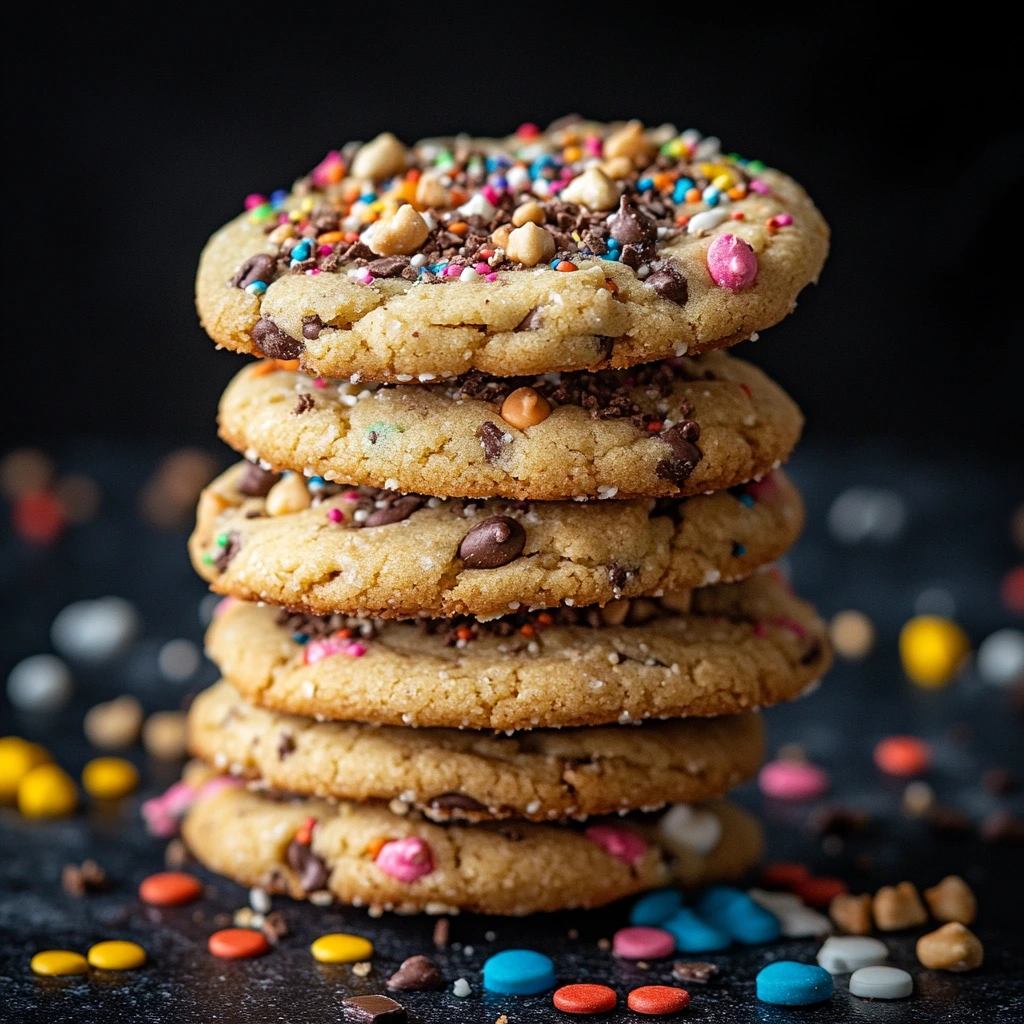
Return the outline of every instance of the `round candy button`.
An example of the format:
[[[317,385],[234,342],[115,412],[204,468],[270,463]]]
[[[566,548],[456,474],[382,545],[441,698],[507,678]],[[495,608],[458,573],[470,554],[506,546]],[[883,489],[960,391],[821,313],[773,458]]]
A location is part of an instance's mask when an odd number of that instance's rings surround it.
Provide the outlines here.
[[[627,1006],[635,1012],[646,1015],[655,1016],[677,1013],[689,1006],[690,998],[686,990],[669,986],[651,985],[640,987],[631,991],[627,998]]]
[[[48,950],[39,952],[33,956],[30,965],[33,972],[38,975],[45,976],[68,976],[85,974],[88,970],[88,964],[84,956],[76,952],[64,950]]]
[[[245,928],[229,928],[215,932],[209,937],[208,946],[210,953],[220,958],[233,959],[244,959],[258,956],[268,951],[269,947],[268,941],[262,932]]]
[[[556,980],[553,961],[549,957],[532,950],[513,949],[501,952],[491,957],[483,965],[483,983],[486,990],[493,993],[511,995],[534,995],[555,987]]]
[[[375,949],[370,941],[360,936],[343,933],[328,933],[315,940],[310,947],[313,957],[318,961],[324,963],[347,963],[369,960]]]
[[[167,906],[178,905],[193,901],[202,895],[203,889],[201,882],[192,875],[182,872],[169,871],[156,873],[144,879],[139,888],[139,897],[143,902],[159,906]]]
[[[583,1015],[606,1013],[615,1008],[618,999],[614,990],[604,985],[588,983],[579,983],[564,986],[556,990],[553,996],[553,1005],[564,1013]]]
[[[852,995],[863,998],[878,999],[901,999],[910,996],[913,991],[913,979],[909,973],[901,969],[881,965],[860,968],[851,975],[849,989]]]
[[[613,950],[616,956],[626,959],[635,960],[662,959],[672,955],[675,950],[675,940],[672,934],[664,929],[644,926],[634,926],[620,929],[613,936]]]
[[[777,961],[762,969],[756,977],[756,991],[758,1000],[775,1005],[792,1006],[811,1005],[831,998],[833,991],[832,977],[824,968],[791,961]]]
[[[108,940],[93,945],[89,950],[87,956],[89,965],[95,968],[105,970],[130,970],[143,966],[146,962],[146,954],[144,949],[134,942],[118,940]]]

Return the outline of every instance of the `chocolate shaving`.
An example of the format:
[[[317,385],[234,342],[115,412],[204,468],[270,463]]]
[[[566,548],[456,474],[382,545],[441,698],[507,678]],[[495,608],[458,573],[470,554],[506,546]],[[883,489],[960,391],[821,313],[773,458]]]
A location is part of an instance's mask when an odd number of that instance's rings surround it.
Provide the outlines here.
[[[264,469],[257,463],[249,463],[236,485],[236,489],[239,493],[248,497],[265,497],[271,489],[281,478],[280,474]]]
[[[481,440],[486,460],[493,463],[501,454],[507,444],[505,432],[492,421],[484,421],[476,431]]]
[[[282,330],[270,318],[262,317],[252,329],[252,338],[259,349],[265,356],[276,359],[289,360],[298,358],[304,350],[304,343],[291,337]]]
[[[241,537],[237,531],[230,531],[227,536],[226,540],[227,542],[215,558],[213,563],[218,572],[224,573],[233,558],[237,555],[241,548]]]
[[[298,395],[297,402],[293,412],[294,415],[300,415],[314,408],[315,406],[315,401],[312,395],[306,391]]]

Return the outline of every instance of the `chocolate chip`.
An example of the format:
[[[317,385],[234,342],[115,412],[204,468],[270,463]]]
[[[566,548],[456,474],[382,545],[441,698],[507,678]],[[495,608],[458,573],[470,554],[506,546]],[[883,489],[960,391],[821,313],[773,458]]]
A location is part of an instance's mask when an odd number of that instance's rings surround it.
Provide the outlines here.
[[[671,260],[659,260],[650,264],[651,272],[645,280],[645,284],[653,289],[657,294],[670,300],[680,305],[684,305],[688,298],[688,288],[686,280]]]
[[[293,411],[293,415],[300,415],[315,407],[315,400],[311,394],[305,392],[299,394],[296,405]]]
[[[214,560],[214,565],[217,570],[222,573],[226,570],[231,561],[240,550],[241,546],[241,536],[235,531],[230,531],[227,536],[226,543]]]
[[[252,336],[253,340],[264,355],[270,358],[289,360],[298,358],[304,349],[304,343],[293,338],[280,329],[270,318],[262,317],[252,329]]]
[[[405,495],[394,500],[384,507],[375,510],[365,519],[364,527],[369,528],[392,524],[403,521],[424,504],[424,499],[417,495]]]
[[[478,429],[477,434],[480,438],[484,449],[485,458],[488,462],[492,462],[499,457],[506,444],[505,432],[491,421],[485,421]]]
[[[408,1017],[405,1008],[398,1002],[384,995],[367,995],[345,998],[342,1003],[345,1021],[355,1024],[406,1024]]]
[[[315,314],[303,317],[302,333],[304,338],[308,340],[314,340],[319,337],[324,325],[320,317]]]
[[[458,548],[458,554],[467,568],[491,569],[506,565],[517,558],[522,553],[526,539],[525,530],[516,520],[506,516],[491,516],[473,527],[463,538]]]
[[[609,582],[616,591],[621,590],[626,584],[631,576],[630,572],[620,565],[614,564],[608,568],[608,574]]]
[[[446,917],[441,917],[435,923],[432,936],[433,945],[438,948],[443,948],[448,945],[450,932],[450,920]]]
[[[703,454],[689,439],[699,437],[699,426],[692,421],[687,421],[676,425],[659,435],[659,439],[669,444],[672,450],[672,456],[659,462],[656,467],[656,473],[659,478],[668,480],[679,486],[689,477],[701,459]]]
[[[231,280],[231,284],[235,287],[242,289],[257,281],[269,284],[273,280],[276,267],[276,260],[272,256],[265,254],[258,254],[245,261]]]
[[[373,277],[389,277],[400,276],[402,272],[409,264],[409,258],[405,256],[394,255],[374,260],[367,264],[366,269]]]
[[[297,873],[301,889],[308,893],[324,889],[327,885],[329,874],[324,861],[312,851],[310,846],[293,839],[288,845],[286,853],[286,863]]]
[[[287,733],[281,733],[277,748],[277,753],[280,761],[284,761],[296,748],[296,744],[292,735]]]
[[[430,807],[439,810],[459,810],[479,812],[487,810],[484,804],[462,793],[452,792],[434,797],[430,802]]]
[[[88,859],[80,865],[68,864],[63,868],[61,878],[64,891],[78,897],[84,896],[87,892],[95,892],[102,891],[110,887],[110,881],[106,873],[95,860]]]
[[[540,307],[533,307],[523,318],[514,329],[514,332],[520,332],[534,330],[540,327],[543,318],[540,312]]]
[[[620,197],[619,210],[608,219],[607,223],[613,237],[623,245],[654,242],[657,236],[657,225],[655,220],[640,210],[632,196],[624,195]]]
[[[273,486],[281,479],[280,474],[264,469],[257,463],[249,463],[245,471],[241,476],[236,486],[237,492],[250,497],[265,497]]]
[[[706,984],[717,977],[720,972],[716,964],[705,962],[675,962],[672,968],[673,976],[679,981],[701,984]]]
[[[442,983],[442,976],[435,964],[427,957],[423,955],[416,955],[405,960],[398,969],[386,982],[388,990],[407,991],[418,991],[438,988]]]

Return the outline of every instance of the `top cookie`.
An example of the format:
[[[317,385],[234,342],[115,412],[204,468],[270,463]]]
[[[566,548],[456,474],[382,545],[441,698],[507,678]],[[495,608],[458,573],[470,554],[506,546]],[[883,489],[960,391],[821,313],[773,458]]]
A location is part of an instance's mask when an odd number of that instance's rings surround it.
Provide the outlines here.
[[[407,148],[390,134],[331,153],[290,192],[248,197],[246,211],[211,238],[200,261],[196,301],[203,325],[216,343],[239,351],[301,361],[308,373],[384,381],[434,380],[476,370],[499,376],[616,367],[724,347],[771,326],[790,312],[801,289],[818,277],[828,249],[828,227],[802,188],[785,174],[720,150],[718,140],[668,126],[647,130],[638,122],[610,125],[565,118],[541,133],[532,125],[505,139],[432,139]]]

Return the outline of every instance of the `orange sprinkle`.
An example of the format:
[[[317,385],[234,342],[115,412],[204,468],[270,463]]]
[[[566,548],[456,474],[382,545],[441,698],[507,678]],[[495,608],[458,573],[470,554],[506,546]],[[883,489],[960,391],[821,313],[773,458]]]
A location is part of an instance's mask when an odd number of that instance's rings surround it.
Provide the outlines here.
[[[745,186],[739,185],[731,187],[727,191],[727,195],[734,200],[738,200],[745,197],[747,191]]]
[[[329,231],[321,234],[317,237],[317,243],[321,245],[330,245],[344,240],[344,233],[340,231]]]
[[[572,145],[565,148],[563,152],[563,160],[567,163],[572,163],[581,159],[583,155],[582,151],[579,146]]]
[[[547,612],[542,612],[537,615],[537,622],[543,625],[551,625],[554,620],[551,614]]]
[[[299,359],[290,360],[264,359],[253,365],[250,371],[250,375],[254,377],[261,377],[279,370],[296,371],[299,369]]]
[[[520,629],[521,634],[525,636],[531,636],[535,634],[535,630],[532,624],[526,622]]]
[[[573,272],[577,270],[576,265],[569,261],[562,260],[556,265],[555,270],[561,272]]]
[[[655,420],[647,424],[647,432],[651,434],[656,434],[661,432],[663,425],[660,420]]]
[[[473,636],[473,632],[471,628],[467,626],[461,626],[456,631],[457,638],[464,641],[469,641]]]
[[[312,832],[317,823],[317,819],[313,817],[307,817],[297,831],[294,839],[304,846],[311,844]]]
[[[742,221],[745,220],[745,214],[741,211],[733,211],[730,215],[731,219],[738,221]]]
[[[685,226],[690,221],[690,216],[686,214],[682,214],[677,216],[675,222],[677,226]]]
[[[450,199],[453,206],[459,206],[465,203],[469,197],[467,192],[458,188],[452,188],[450,191]]]
[[[466,222],[456,221],[447,225],[447,229],[448,231],[461,236],[467,234],[469,226]]]
[[[604,287],[612,293],[617,294],[619,290],[615,282],[611,279],[606,278],[605,280]]]
[[[685,201],[688,203],[696,203],[701,201],[701,193],[697,188],[692,188],[687,191],[685,195]]]
[[[366,847],[366,853],[374,860],[387,841],[384,837],[379,837],[370,841]]]
[[[343,627],[333,633],[331,637],[341,639],[349,639],[353,634],[353,630],[347,627]]]
[[[921,775],[927,771],[931,764],[931,750],[928,744],[915,736],[892,736],[879,741],[874,750],[874,762],[879,769],[887,774],[899,777],[909,777]]]
[[[360,188],[358,185],[354,185],[345,190],[344,197],[344,201],[350,204],[355,202],[360,197]]]
[[[412,168],[405,174],[405,181],[418,182],[421,176],[421,171],[417,168]]]
[[[673,175],[665,172],[654,175],[653,180],[656,189],[660,191],[666,191],[674,182]]]
[[[770,236],[778,233],[778,225],[771,219],[766,222],[766,228]]]

